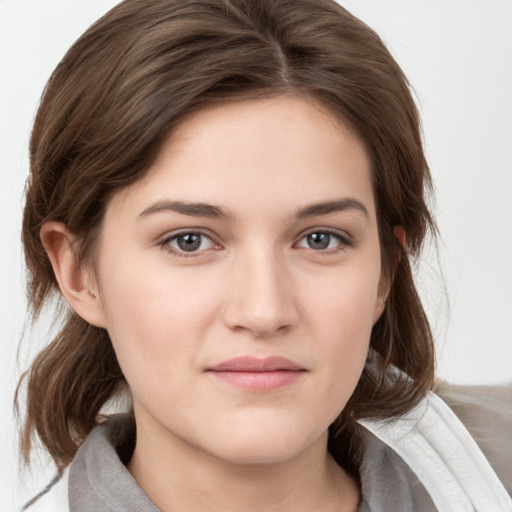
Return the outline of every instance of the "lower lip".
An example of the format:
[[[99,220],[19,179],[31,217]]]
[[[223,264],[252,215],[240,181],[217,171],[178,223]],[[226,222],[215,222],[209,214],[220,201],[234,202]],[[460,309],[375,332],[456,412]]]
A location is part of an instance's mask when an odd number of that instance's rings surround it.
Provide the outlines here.
[[[211,371],[210,373],[215,377],[229,384],[242,389],[256,391],[270,391],[285,387],[295,382],[305,373],[302,371],[276,370],[278,371],[260,372],[228,371]]]

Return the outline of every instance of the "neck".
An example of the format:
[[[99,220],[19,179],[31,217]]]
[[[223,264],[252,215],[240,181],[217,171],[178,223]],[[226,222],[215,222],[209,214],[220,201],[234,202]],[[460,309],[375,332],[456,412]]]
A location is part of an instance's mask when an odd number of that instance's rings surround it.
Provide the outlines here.
[[[130,472],[144,492],[162,512],[181,510],[203,510],[228,512],[235,511],[297,512],[316,511],[322,512],[355,511],[359,500],[359,490],[356,481],[339,467],[327,451],[327,432],[300,453],[289,460],[264,464],[239,464],[217,458],[179,439],[171,438],[163,442],[161,438],[149,429],[141,428],[137,425],[136,447],[128,468]]]

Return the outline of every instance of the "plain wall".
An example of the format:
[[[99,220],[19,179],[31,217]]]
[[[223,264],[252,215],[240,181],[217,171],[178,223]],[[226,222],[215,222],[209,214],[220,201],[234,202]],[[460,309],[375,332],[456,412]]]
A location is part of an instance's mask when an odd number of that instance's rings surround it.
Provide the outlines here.
[[[423,116],[427,152],[437,191],[437,216],[441,233],[439,259],[431,249],[424,260],[418,279],[438,340],[438,370],[441,377],[455,383],[493,384],[512,380],[512,203],[512,49],[512,0],[348,0],[339,2],[376,29],[389,46],[411,81]],[[4,455],[0,463],[0,512],[15,510],[15,506],[41,486],[51,472],[39,472],[32,478],[24,477],[26,489],[19,484],[12,400],[16,381],[39,345],[45,342],[44,332],[33,332],[17,360],[17,348],[25,320],[26,308],[21,246],[19,241],[23,189],[28,170],[27,147],[32,120],[45,82],[69,45],[97,18],[117,2],[113,0],[0,0],[0,339],[4,348],[0,364],[0,444]]]

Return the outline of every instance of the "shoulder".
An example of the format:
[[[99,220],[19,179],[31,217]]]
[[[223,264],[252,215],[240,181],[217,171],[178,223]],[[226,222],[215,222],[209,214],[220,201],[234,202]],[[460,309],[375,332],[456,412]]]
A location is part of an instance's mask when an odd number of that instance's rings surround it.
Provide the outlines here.
[[[484,454],[510,495],[512,494],[512,384],[500,386],[472,386],[450,385],[441,381],[436,387],[435,391],[447,404],[457,416],[467,429]]]
[[[32,512],[69,512],[68,489],[68,477],[69,471],[67,468],[59,477],[59,475],[39,494],[23,507],[21,512],[25,511]]]

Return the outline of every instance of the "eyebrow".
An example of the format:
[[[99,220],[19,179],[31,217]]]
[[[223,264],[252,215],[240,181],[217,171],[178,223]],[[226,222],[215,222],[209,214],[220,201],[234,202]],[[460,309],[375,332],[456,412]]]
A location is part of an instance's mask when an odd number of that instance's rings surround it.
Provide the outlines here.
[[[365,217],[369,218],[368,210],[362,202],[354,198],[348,198],[341,199],[312,204],[299,209],[296,215],[297,219],[302,219],[315,216],[319,216],[349,210],[357,210],[364,214]]]
[[[173,211],[184,215],[218,219],[224,219],[232,221],[236,219],[236,215],[231,211],[223,207],[201,202],[190,202],[163,200],[156,203],[143,210],[137,217],[139,219],[144,218],[153,214],[166,211]],[[369,217],[368,210],[362,202],[351,197],[317,203],[302,207],[296,212],[295,217],[300,220],[310,217],[326,215],[333,213],[350,210],[355,210],[363,213],[365,217]]]
[[[138,215],[138,219],[146,217],[155,213],[166,211],[173,211],[184,215],[211,218],[233,220],[236,216],[231,212],[222,207],[200,202],[188,202],[164,200],[156,203],[150,206],[144,210]]]

